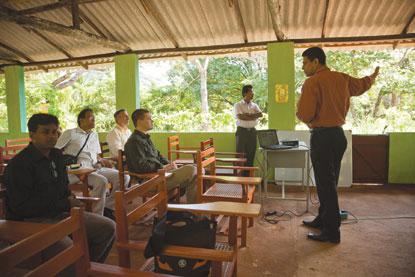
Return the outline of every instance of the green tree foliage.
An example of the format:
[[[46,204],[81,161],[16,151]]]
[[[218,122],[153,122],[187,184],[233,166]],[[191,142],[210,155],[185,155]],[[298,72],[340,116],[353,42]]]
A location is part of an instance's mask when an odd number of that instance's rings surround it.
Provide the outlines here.
[[[155,81],[141,89],[141,106],[150,110],[153,114],[155,130],[184,132],[199,131],[235,131],[235,120],[233,114],[233,105],[241,99],[241,87],[246,84],[253,84],[255,93],[255,99],[264,113],[260,126],[266,128],[268,119],[267,114],[267,62],[265,53],[259,53],[248,57],[234,56],[211,58],[209,62],[207,83],[209,111],[209,129],[202,128],[200,89],[200,75],[195,63],[191,61],[175,60],[169,61],[170,67],[167,76],[169,82],[163,85]],[[327,51],[327,64],[333,70],[344,72],[355,77],[363,77],[372,73],[377,65],[381,66],[380,74],[374,86],[364,95],[352,98],[350,110],[345,128],[350,129],[356,134],[372,134],[396,131],[415,131],[415,49],[399,49],[397,50],[371,51]],[[82,108],[89,106],[95,110],[96,122],[96,130],[104,132],[112,128],[113,124],[112,114],[115,110],[115,91],[114,69],[112,65],[101,69],[91,70],[64,70],[45,73],[25,73],[27,118],[46,106],[49,112],[58,116],[64,129],[76,126],[76,116]],[[7,116],[4,74],[0,78],[0,131],[7,131]],[[301,91],[301,87],[306,77],[302,71],[302,63],[301,50],[295,54],[295,89],[297,101]],[[307,129],[305,125],[298,122],[297,129]],[[146,68],[142,63],[139,72],[145,72]]]
[[[6,96],[5,83],[5,79],[4,75],[0,75],[0,132],[7,132],[8,130],[8,122],[7,111]]]
[[[233,105],[242,99],[241,92],[242,85],[253,84],[255,93],[255,100],[266,113],[267,87],[267,76],[266,59],[264,53],[249,58],[237,57],[212,58],[208,67],[208,78],[207,82],[210,117],[210,129],[206,130],[202,128],[200,89],[200,80],[199,72],[194,63],[183,61],[174,61],[168,74],[171,85],[163,87],[154,86],[143,92],[142,106],[150,109],[153,113],[155,129],[161,131],[235,131],[235,120],[233,114]],[[263,117],[262,125],[267,125],[267,117]]]
[[[115,110],[115,91],[114,66],[108,66],[103,69],[83,71],[82,72],[71,70],[54,71],[47,73],[27,73],[25,81],[27,118],[34,114],[42,111],[42,105],[47,107],[49,113],[56,115],[59,119],[63,129],[72,128],[77,126],[76,119],[78,114],[83,108],[88,107],[94,110],[96,126],[96,130],[100,132],[104,132],[113,128],[113,119],[112,115]],[[55,83],[61,76],[65,76],[62,82]]]

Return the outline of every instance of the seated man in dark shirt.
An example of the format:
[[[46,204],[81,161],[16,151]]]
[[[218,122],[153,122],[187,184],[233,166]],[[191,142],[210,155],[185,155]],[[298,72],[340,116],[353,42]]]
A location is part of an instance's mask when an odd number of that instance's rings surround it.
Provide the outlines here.
[[[30,144],[13,158],[5,169],[4,180],[6,187],[6,219],[47,223],[55,223],[69,216],[69,212],[71,207],[84,205],[72,195],[68,189],[68,178],[61,151],[54,148],[57,141],[59,124],[57,117],[47,114],[35,114],[28,120],[28,127],[31,140]],[[84,218],[91,261],[104,262],[112,246],[115,236],[115,224],[112,220],[96,214],[85,212]],[[72,244],[72,240],[68,237],[67,238],[48,248],[43,253],[43,258],[48,259]],[[66,275],[72,273],[73,267],[66,269]]]
[[[129,171],[137,173],[146,173],[155,172],[169,164],[168,160],[161,156],[160,152],[155,147],[150,138],[150,136],[147,132],[153,128],[153,121],[150,112],[145,109],[136,109],[132,115],[132,120],[136,130],[134,132],[127,141],[124,148]],[[181,189],[185,187],[186,193],[187,203],[196,203],[196,167],[192,165],[186,165],[179,168],[173,163],[174,169],[171,170],[172,176],[167,179],[167,189],[170,190],[180,185]]]

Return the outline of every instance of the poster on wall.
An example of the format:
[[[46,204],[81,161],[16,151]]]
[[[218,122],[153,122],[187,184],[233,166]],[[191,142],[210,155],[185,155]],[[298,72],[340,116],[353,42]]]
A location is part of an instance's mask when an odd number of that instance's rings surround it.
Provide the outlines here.
[[[288,101],[288,84],[276,84],[275,87],[275,99],[276,103],[287,103]]]

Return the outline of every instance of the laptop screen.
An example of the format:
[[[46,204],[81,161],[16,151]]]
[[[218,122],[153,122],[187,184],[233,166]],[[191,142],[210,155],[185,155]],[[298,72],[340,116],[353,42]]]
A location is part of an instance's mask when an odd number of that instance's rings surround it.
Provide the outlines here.
[[[263,148],[272,145],[279,144],[279,143],[277,135],[277,131],[274,129],[271,129],[267,130],[258,130],[257,133],[258,138],[260,146]]]

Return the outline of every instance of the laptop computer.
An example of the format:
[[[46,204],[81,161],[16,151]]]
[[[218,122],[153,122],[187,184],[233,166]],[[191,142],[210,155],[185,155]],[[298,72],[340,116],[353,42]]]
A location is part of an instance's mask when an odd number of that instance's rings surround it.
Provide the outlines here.
[[[277,134],[277,130],[273,129],[268,129],[270,130],[259,130],[257,131],[257,135],[259,142],[261,148],[273,150],[286,149],[294,148],[292,146],[281,144],[279,142]]]

